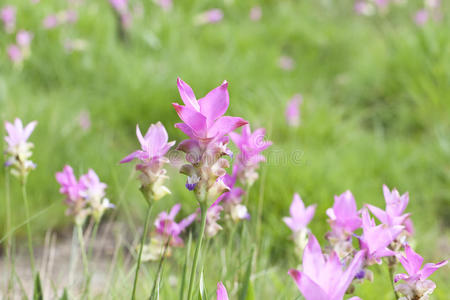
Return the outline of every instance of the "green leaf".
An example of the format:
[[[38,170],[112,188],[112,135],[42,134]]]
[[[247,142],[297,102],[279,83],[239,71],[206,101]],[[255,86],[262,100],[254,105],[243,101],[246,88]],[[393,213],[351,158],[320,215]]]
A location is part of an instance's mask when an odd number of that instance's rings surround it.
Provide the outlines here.
[[[63,294],[59,300],[69,300],[68,293],[67,294],[67,289],[65,288],[63,292]]]
[[[207,300],[207,292],[204,283],[203,269],[200,276],[199,289],[199,300]]]
[[[253,286],[252,281],[250,281],[248,287],[248,291],[247,293],[246,300],[254,300],[256,299],[254,294],[254,290]]]
[[[243,282],[243,285],[240,291],[238,300],[245,300],[247,299],[248,291],[249,291],[250,279],[252,269],[252,265],[254,253],[255,248],[253,246],[250,253],[250,256],[247,267]]]
[[[34,287],[33,300],[43,300],[43,295],[41,283],[40,276],[38,272],[35,277]]]

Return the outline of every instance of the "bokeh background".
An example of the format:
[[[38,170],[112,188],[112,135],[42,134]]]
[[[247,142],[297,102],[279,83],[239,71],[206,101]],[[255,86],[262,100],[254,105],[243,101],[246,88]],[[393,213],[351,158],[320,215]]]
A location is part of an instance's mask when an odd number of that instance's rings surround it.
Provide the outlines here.
[[[299,192],[306,204],[318,203],[316,215],[309,227],[322,241],[327,228],[325,210],[333,204],[333,196],[348,189],[352,191],[359,206],[367,202],[384,208],[382,184],[410,193],[409,209],[416,229],[415,248],[429,261],[436,262],[448,257],[450,250],[450,38],[449,3],[443,0],[440,19],[431,18],[423,25],[416,24],[414,17],[424,1],[406,1],[402,4],[391,3],[386,11],[376,11],[371,17],[355,13],[353,1],[306,0],[264,1],[174,1],[172,9],[166,11],[152,1],[129,0],[132,24],[121,33],[116,14],[107,0],[42,1],[33,5],[29,0],[0,0],[0,7],[10,4],[17,7],[17,28],[33,31],[30,56],[19,66],[8,59],[7,46],[15,41],[15,36],[0,30],[0,114],[2,121],[19,117],[26,122],[35,120],[39,123],[30,140],[35,144],[33,159],[39,167],[28,177],[32,215],[39,214],[32,222],[33,235],[36,245],[43,241],[46,231],[50,228],[59,234],[71,233],[71,220],[64,215],[65,208],[54,175],[66,164],[72,165],[78,174],[92,167],[108,185],[108,198],[118,206],[108,217],[132,228],[143,224],[145,203],[139,193],[131,165],[119,165],[118,161],[137,147],[135,127],[138,123],[143,130],[159,120],[165,125],[172,140],[180,141],[186,137],[172,125],[179,120],[171,104],[180,101],[176,85],[177,75],[189,83],[199,98],[226,79],[229,83],[231,104],[228,114],[244,117],[255,127],[265,127],[274,145],[265,153],[269,160],[261,169],[261,176],[250,192],[250,210],[255,214],[258,198],[263,197],[262,234],[265,244],[263,256],[269,271],[255,280],[255,289],[262,299],[291,299],[300,294],[285,272],[298,264],[289,230],[280,219],[286,215],[294,192]],[[170,167],[172,195],[157,203],[154,213],[170,208],[174,203],[182,202],[182,215],[190,214],[196,206],[195,198],[184,188],[184,177]],[[373,283],[366,283],[357,290],[364,299],[388,299],[392,298],[386,271],[380,267]],[[297,93],[302,94],[301,127],[288,127],[283,115],[288,101]],[[45,30],[42,22],[47,15],[69,9],[77,12],[76,22]],[[450,277],[446,268],[432,276],[438,285],[434,295],[436,299],[448,299]],[[223,20],[214,24],[196,25],[199,13],[216,7],[223,11]],[[13,201],[13,223],[18,226],[25,217],[21,197],[15,197]],[[251,20],[248,13],[256,4],[262,8],[262,19]],[[25,242],[25,227],[20,227],[16,233],[17,243]],[[5,171],[0,173],[0,199],[4,199]],[[18,183],[11,180],[12,195],[20,195]],[[290,70],[282,68],[279,61],[292,59]],[[1,200],[0,221],[5,219],[4,200]],[[1,237],[6,233],[3,220],[0,224]],[[220,262],[212,255],[208,260],[214,265]],[[211,290],[217,278],[211,278]]]

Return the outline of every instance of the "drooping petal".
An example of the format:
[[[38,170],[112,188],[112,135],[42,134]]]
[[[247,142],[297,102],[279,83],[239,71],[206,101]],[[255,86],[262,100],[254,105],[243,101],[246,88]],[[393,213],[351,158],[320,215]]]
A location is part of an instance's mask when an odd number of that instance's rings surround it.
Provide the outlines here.
[[[198,102],[200,106],[200,112],[207,118],[208,122],[208,127],[212,125],[218,118],[224,115],[228,108],[229,104],[228,84],[225,80],[221,85],[214,89],[209,92],[205,97],[201,98]]]
[[[213,137],[217,138],[221,137],[238,128],[246,124],[248,124],[248,122],[243,119],[239,117],[237,117],[223,116],[216,120],[212,126],[212,127],[208,129],[208,137],[213,138]]]
[[[420,278],[421,280],[425,280],[427,278],[438,269],[442,267],[448,263],[447,259],[443,261],[435,264],[433,263],[429,263],[425,264],[424,268],[421,270],[420,274]]]
[[[407,244],[406,243],[405,248],[406,260],[401,261],[402,264],[405,269],[408,273],[408,274],[413,275],[417,273],[420,269],[422,265],[423,261],[423,257],[422,257],[418,254]]]
[[[176,128],[180,129],[180,130],[191,138],[196,138],[196,136],[193,131],[191,127],[184,123],[177,123],[173,126]]]
[[[130,154],[121,160],[120,163],[125,163],[129,162],[138,157],[139,157],[139,155],[142,151],[140,150],[138,150]]]

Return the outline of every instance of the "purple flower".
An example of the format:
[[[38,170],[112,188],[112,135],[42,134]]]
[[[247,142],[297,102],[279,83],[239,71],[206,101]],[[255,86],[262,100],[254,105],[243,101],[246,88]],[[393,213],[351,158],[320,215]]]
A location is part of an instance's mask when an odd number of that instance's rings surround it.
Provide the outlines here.
[[[424,9],[421,9],[416,12],[414,16],[414,21],[418,26],[422,26],[428,21],[429,15],[428,11]]]
[[[223,116],[227,110],[229,105],[228,83],[225,81],[218,87],[209,92],[206,96],[197,101],[193,91],[190,86],[178,77],[177,83],[180,95],[185,105],[180,105],[174,102],[173,105],[179,117],[185,123],[178,123],[174,126],[193,139],[206,143],[214,139],[217,140],[239,127],[249,123],[238,117]]]
[[[361,227],[362,221],[359,215],[354,197],[350,191],[347,191],[342,194],[335,197],[333,208],[327,209],[327,214],[330,219],[329,221],[332,228],[334,234],[338,236],[345,237],[349,237],[357,229]]]
[[[262,15],[262,10],[261,6],[257,5],[255,6],[253,6],[250,11],[250,19],[253,21],[259,21],[261,19]]]
[[[407,193],[400,195],[398,191],[394,188],[391,192],[387,186],[383,184],[384,199],[385,197],[386,207],[385,211],[375,206],[371,205],[367,205],[370,211],[378,218],[380,222],[389,226],[404,225],[406,230],[410,233],[414,232],[413,231],[412,224],[409,218],[411,214],[407,213],[405,214],[403,213],[407,206],[409,201],[409,194]]]
[[[366,256],[367,264],[381,263],[381,257],[390,256],[395,255],[395,252],[387,248],[396,238],[403,230],[404,226],[399,225],[391,226],[387,226],[383,224],[377,226],[374,221],[369,215],[368,210],[363,210],[362,214],[362,218],[363,236],[359,239],[361,248],[366,251]]]
[[[426,263],[422,269],[421,268],[424,259],[418,254],[406,243],[405,248],[406,257],[398,255],[398,257],[407,274],[399,274],[395,275],[394,280],[396,282],[403,280],[407,283],[403,284],[396,285],[396,290],[405,296],[405,299],[428,299],[428,297],[434,290],[436,286],[431,280],[427,280],[428,277],[438,269],[446,265],[448,261],[445,260],[436,264],[432,263]]]
[[[138,124],[136,127],[136,134],[141,146],[141,150],[138,150],[130,154],[120,161],[120,163],[126,163],[131,161],[136,158],[140,160],[145,163],[156,161],[160,161],[168,151],[175,143],[176,141],[168,142],[168,135],[166,130],[162,124],[159,122],[156,124],[152,124],[149,128],[143,137]]]
[[[4,25],[6,32],[10,33],[14,31],[16,23],[16,8],[12,6],[6,6],[1,9],[0,14],[0,18]]]
[[[30,32],[25,30],[21,30],[17,33],[16,38],[16,40],[17,44],[21,47],[29,47],[30,44],[33,38],[33,34]]]
[[[14,124],[5,121],[5,128],[8,134],[5,139],[10,149],[14,148],[18,148],[27,143],[28,139],[35,128],[38,122],[33,121],[27,124],[24,129],[22,122],[19,118],[15,118]]]
[[[69,204],[74,203],[82,199],[82,192],[85,188],[84,184],[79,183],[77,179],[74,174],[72,167],[68,165],[64,166],[64,167],[62,172],[56,172],[56,178],[57,182],[61,185],[59,192],[64,195],[66,195],[66,202]]]
[[[245,184],[252,185],[258,177],[256,170],[259,166],[259,163],[265,161],[265,157],[260,153],[272,145],[272,142],[265,139],[265,129],[261,128],[257,129],[252,133],[249,125],[247,124],[242,129],[242,134],[240,135],[234,132],[230,132],[229,135],[232,140],[240,150],[235,163],[236,172],[239,179]]]
[[[46,16],[44,20],[43,21],[43,27],[46,29],[51,29],[56,27],[61,24],[60,23],[58,18],[57,15],[52,15],[54,14]]]
[[[214,204],[222,203],[224,210],[229,215],[233,221],[238,221],[243,219],[247,219],[251,218],[245,205],[241,205],[242,197],[245,193],[243,189],[235,186],[236,180],[236,168],[233,169],[233,175],[225,174],[222,178],[223,183],[229,188],[229,191],[224,193],[216,200]]]
[[[169,213],[165,212],[160,213],[155,221],[156,233],[164,237],[171,237],[171,246],[183,246],[183,241],[179,235],[196,219],[196,215],[191,215],[186,218],[178,223],[175,220],[176,215],[178,214],[181,208],[181,204],[177,204],[172,207]]]
[[[300,124],[300,106],[302,102],[302,96],[299,94],[297,94],[292,97],[292,99],[288,102],[285,114],[288,125],[294,127],[298,127]]]
[[[360,270],[363,264],[364,251],[359,251],[345,270],[343,265],[334,251],[327,258],[323,255],[319,244],[316,238],[311,234],[307,245],[303,254],[303,271],[293,269],[289,270],[289,275],[293,278],[302,294],[306,300],[342,300],[350,284]]]
[[[300,194],[295,193],[290,208],[290,217],[284,217],[283,220],[290,229],[295,233],[303,230],[307,228],[307,226],[313,218],[315,211],[317,205],[315,204],[311,205],[306,208],[302,200],[299,195]]]
[[[8,46],[7,51],[8,56],[12,63],[16,64],[20,64],[23,60],[23,54],[21,48],[14,44]]]
[[[219,282],[217,285],[217,300],[229,300],[227,291],[225,287],[222,283],[223,282]]]

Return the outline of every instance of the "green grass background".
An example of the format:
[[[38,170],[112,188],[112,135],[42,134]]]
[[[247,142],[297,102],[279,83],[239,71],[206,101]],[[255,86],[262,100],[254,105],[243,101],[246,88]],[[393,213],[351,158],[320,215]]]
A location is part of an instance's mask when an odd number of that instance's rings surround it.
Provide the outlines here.
[[[48,209],[32,223],[36,245],[49,227],[65,232],[71,226],[53,175],[68,163],[79,173],[93,167],[108,186],[108,195],[112,202],[119,202],[116,219],[129,219],[131,215],[136,226],[142,226],[145,203],[140,197],[136,180],[128,181],[132,167],[117,164],[120,159],[137,147],[134,131],[137,123],[144,129],[159,120],[165,125],[172,139],[180,141],[186,137],[172,125],[179,120],[170,103],[179,101],[175,77],[180,76],[192,86],[199,98],[226,78],[230,84],[231,105],[228,114],[245,117],[254,127],[266,127],[274,146],[266,153],[270,161],[260,170],[264,174],[251,190],[250,207],[254,213],[259,196],[264,198],[262,237],[265,242],[258,266],[259,272],[269,265],[269,273],[254,280],[257,299],[291,299],[300,294],[285,272],[298,264],[288,229],[280,219],[286,215],[294,192],[299,192],[306,204],[318,203],[316,215],[310,226],[322,242],[327,228],[325,210],[332,205],[334,195],[351,189],[359,206],[368,202],[383,207],[382,184],[410,193],[409,209],[415,225],[417,250],[430,262],[449,257],[450,186],[450,27],[448,3],[444,3],[444,18],[438,23],[431,22],[422,28],[415,25],[411,17],[421,5],[421,1],[411,1],[405,6],[394,6],[388,14],[368,18],[354,15],[352,1],[240,1],[227,5],[220,1],[176,1],[171,12],[164,12],[150,1],[143,2],[144,17],[135,19],[126,43],[117,38],[116,21],[107,1],[86,1],[77,7],[79,18],[78,23],[47,31],[40,28],[44,15],[68,7],[64,1],[45,1],[33,6],[26,0],[18,0],[18,28],[33,30],[32,55],[21,70],[14,69],[6,57],[6,45],[14,41],[12,36],[0,32],[0,114],[2,121],[20,117],[26,122],[37,120],[39,124],[31,138],[35,145],[33,158],[39,167],[30,175],[28,187],[33,214]],[[170,188],[174,194],[158,202],[155,212],[167,209],[176,202],[182,202],[184,216],[196,207],[195,198],[184,189],[184,177],[171,168]],[[366,299],[388,299],[392,297],[385,269],[380,268],[374,283],[366,283],[357,288],[357,294]],[[285,104],[296,93],[303,94],[302,124],[297,130],[287,127],[284,117]],[[222,23],[196,27],[192,20],[200,11],[215,7],[223,8],[225,16]],[[205,260],[209,291],[213,291],[215,282],[221,279],[214,270],[223,267],[217,253],[211,253]],[[13,224],[19,224],[25,217],[17,182],[12,180]],[[446,299],[450,290],[445,284],[449,280],[448,267],[432,275],[438,286],[434,294],[436,299]],[[90,45],[85,52],[66,54],[62,45],[66,37],[85,39]],[[92,127],[87,131],[80,130],[77,119],[82,110],[90,112]],[[278,67],[280,55],[290,55],[295,61],[294,71],[284,71]],[[248,20],[249,9],[256,4],[263,6],[263,17],[258,23]],[[166,274],[178,271],[177,256],[183,257],[181,249],[168,265]],[[0,220],[5,220],[4,196],[2,183]],[[171,299],[171,289],[162,287],[163,299]],[[16,234],[23,241],[25,232],[23,227]],[[293,152],[301,159],[293,163]],[[4,221],[0,225],[4,234]]]

